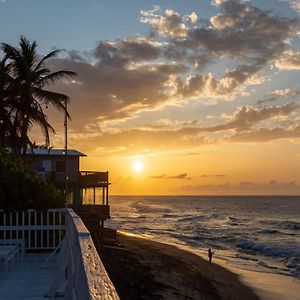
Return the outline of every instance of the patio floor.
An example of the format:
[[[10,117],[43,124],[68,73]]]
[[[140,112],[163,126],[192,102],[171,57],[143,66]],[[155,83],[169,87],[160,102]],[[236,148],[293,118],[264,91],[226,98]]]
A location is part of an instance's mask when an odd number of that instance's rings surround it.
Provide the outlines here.
[[[0,276],[0,300],[28,300],[30,299],[35,300],[39,299],[43,300],[48,299],[43,296],[49,289],[56,274],[56,269],[52,263],[45,264],[45,262],[51,253],[39,253],[29,254],[27,253],[22,261],[21,261],[10,270],[6,275],[2,272]]]

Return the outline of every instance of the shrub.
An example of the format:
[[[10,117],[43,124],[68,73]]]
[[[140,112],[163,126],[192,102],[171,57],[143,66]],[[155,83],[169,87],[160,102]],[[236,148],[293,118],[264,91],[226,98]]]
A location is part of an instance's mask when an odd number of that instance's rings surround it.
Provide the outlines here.
[[[31,170],[29,170],[21,159],[10,154],[0,148],[0,209],[4,209],[6,211],[17,211],[29,209],[35,209],[40,211],[44,211],[50,208],[59,208],[64,206],[64,198],[60,190],[59,190],[52,184],[48,183],[41,179]]]

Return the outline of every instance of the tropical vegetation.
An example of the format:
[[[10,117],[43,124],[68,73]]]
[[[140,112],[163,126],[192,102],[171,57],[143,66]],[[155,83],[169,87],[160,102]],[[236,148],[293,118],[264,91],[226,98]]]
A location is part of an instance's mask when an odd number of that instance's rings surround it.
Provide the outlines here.
[[[13,211],[21,211],[29,209],[35,209],[41,211],[45,211],[50,208],[58,208],[64,206],[64,194],[53,185],[37,177],[35,173],[27,168],[23,160],[19,157],[13,156],[3,149],[0,149],[0,208],[8,212]]]
[[[42,57],[37,53],[37,43],[28,41],[25,37],[21,36],[19,46],[15,47],[5,43],[0,43],[0,51],[2,51],[2,58],[0,55],[0,208],[9,211],[25,210],[29,208],[40,210],[46,210],[52,207],[62,207],[64,203],[64,198],[61,192],[54,186],[41,179],[31,170],[26,165],[26,153],[29,147],[36,147],[36,142],[30,140],[30,131],[34,125],[39,125],[44,135],[45,141],[44,147],[49,148],[50,144],[49,132],[55,132],[48,120],[45,110],[49,105],[64,113],[69,117],[66,107],[68,96],[49,89],[49,85],[65,77],[74,77],[75,73],[68,70],[62,70],[51,72],[47,65],[49,60],[56,57],[60,50],[55,50]]]
[[[41,58],[37,51],[37,44],[34,40],[31,44],[25,37],[21,36],[18,48],[5,43],[0,44],[3,56],[0,60],[0,146],[8,145],[14,154],[25,154],[29,146],[33,144],[29,137],[29,132],[34,124],[38,124],[42,130],[45,138],[45,146],[49,146],[50,143],[49,132],[55,132],[48,119],[44,111],[50,105],[60,111],[67,113],[65,104],[69,100],[68,96],[45,88],[59,79],[76,75],[74,72],[67,70],[62,70],[51,72],[47,66],[49,59],[56,57],[61,50],[54,50]]]

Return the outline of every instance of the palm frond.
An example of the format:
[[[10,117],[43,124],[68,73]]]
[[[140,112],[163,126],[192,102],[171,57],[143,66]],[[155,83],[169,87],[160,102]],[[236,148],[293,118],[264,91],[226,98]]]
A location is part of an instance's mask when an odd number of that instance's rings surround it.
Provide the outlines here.
[[[77,75],[75,72],[67,70],[59,70],[61,71],[52,72],[51,74],[47,75],[40,79],[37,83],[38,85],[42,86],[46,85],[50,83],[54,83],[56,80],[61,79],[66,77],[70,77],[71,78]]]
[[[68,112],[66,111],[65,102],[69,102],[69,97],[63,94],[54,92],[52,91],[44,90],[36,88],[33,88],[33,92],[36,97],[43,103],[48,105],[49,104],[56,108],[58,110],[67,113],[68,118],[71,119],[71,118]]]
[[[47,59],[56,57],[57,55],[57,54],[62,50],[59,49],[55,50],[49,53],[41,59],[39,63],[36,66],[34,70],[34,72],[38,71],[40,68],[41,67],[42,67],[44,63]]]

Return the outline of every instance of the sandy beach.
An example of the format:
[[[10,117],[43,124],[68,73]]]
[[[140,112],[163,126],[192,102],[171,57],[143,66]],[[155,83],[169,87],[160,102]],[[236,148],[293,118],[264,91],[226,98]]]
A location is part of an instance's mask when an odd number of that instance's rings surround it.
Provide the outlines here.
[[[212,299],[232,299],[255,300],[259,298],[252,289],[245,285],[239,280],[239,276],[216,264],[209,265],[208,261],[190,252],[179,249],[174,246],[152,241],[146,239],[118,233],[118,243],[115,245],[104,245],[99,252],[109,275],[116,287],[121,299]]]

